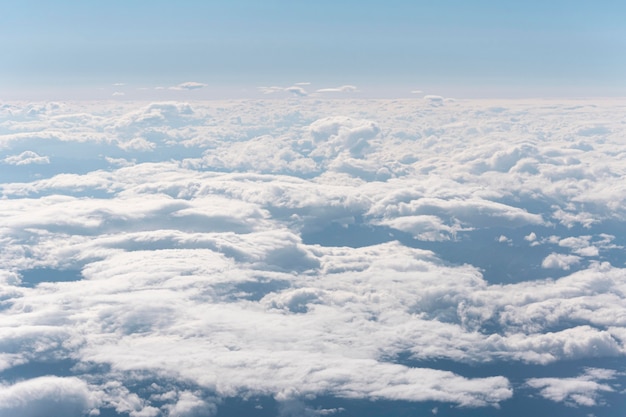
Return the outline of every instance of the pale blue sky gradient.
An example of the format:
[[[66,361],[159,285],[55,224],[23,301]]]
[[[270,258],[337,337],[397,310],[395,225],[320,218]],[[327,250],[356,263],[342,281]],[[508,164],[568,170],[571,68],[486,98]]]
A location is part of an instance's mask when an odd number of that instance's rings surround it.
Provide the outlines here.
[[[225,91],[268,85],[288,86],[296,82],[312,82],[320,88],[345,84],[357,85],[361,92],[380,91],[444,90],[447,94],[465,96],[605,96],[626,95],[626,1],[398,1],[248,1],[39,1],[6,1],[0,13],[0,47],[4,56],[0,68],[0,92],[12,97],[30,91],[88,90],[117,83],[150,89],[194,80]]]

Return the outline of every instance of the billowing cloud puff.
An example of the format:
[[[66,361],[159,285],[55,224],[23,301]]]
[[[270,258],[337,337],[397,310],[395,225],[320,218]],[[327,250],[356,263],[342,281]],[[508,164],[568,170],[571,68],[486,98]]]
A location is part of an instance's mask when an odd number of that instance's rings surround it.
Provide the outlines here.
[[[339,155],[344,152],[353,157],[361,157],[369,150],[370,142],[379,134],[380,130],[376,123],[366,120],[354,120],[350,118],[336,116],[328,118],[320,119],[311,124],[309,128],[313,141],[317,144],[316,148],[309,154],[312,157],[321,157],[325,159],[330,159]]]
[[[573,266],[580,262],[580,257],[575,255],[560,254],[556,253],[552,253],[543,260],[542,265],[543,268],[557,268],[561,269],[568,270]]]
[[[23,416],[28,417],[37,417],[45,415],[55,415],[71,417],[81,417],[99,404],[98,395],[91,392],[87,384],[79,379],[71,377],[64,378],[49,376],[26,380],[10,385],[0,385],[0,416],[5,417]]]

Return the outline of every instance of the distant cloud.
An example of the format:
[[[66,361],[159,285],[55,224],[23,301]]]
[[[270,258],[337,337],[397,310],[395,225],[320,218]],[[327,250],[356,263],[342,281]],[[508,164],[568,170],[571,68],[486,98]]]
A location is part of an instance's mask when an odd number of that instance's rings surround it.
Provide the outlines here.
[[[304,88],[297,86],[290,86],[292,87],[288,87],[284,90],[298,96],[305,96],[308,94],[306,90]]]
[[[18,155],[9,156],[4,159],[3,162],[10,165],[16,165],[16,166],[32,164],[48,164],[51,162],[47,156],[39,156],[36,152],[30,151],[25,151]]]
[[[272,86],[268,87],[258,87],[259,91],[264,94],[271,94],[287,92],[300,97],[308,96],[308,92],[300,85],[307,85],[307,83],[298,83],[294,85],[289,87]]]
[[[168,88],[171,90],[193,90],[200,89],[208,86],[206,84],[198,82],[185,82]]]
[[[426,95],[422,98],[425,100],[429,102],[434,105],[441,105],[444,103],[444,99],[442,96],[434,95]]]
[[[343,86],[332,88],[324,88],[316,90],[317,93],[341,93],[354,92],[358,91],[357,87],[353,85],[343,85]]]
[[[115,92],[111,95],[114,96],[125,96],[125,93],[123,92]]]

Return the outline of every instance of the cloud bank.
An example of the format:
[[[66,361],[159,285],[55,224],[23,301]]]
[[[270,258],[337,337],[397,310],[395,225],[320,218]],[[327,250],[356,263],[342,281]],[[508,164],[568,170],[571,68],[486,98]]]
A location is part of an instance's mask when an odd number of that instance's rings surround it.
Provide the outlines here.
[[[624,228],[623,109],[614,102],[454,101],[431,97],[411,100],[283,100],[130,103],[4,103],[0,105],[0,161],[10,170],[2,170],[0,224],[0,318],[0,415],[39,415],[44,408],[67,416],[94,415],[101,410],[132,416],[180,416],[219,415],[237,398],[253,410],[269,397],[283,413],[331,414],[355,401],[412,402],[432,409],[486,407],[506,413],[511,399],[542,400],[599,413],[611,407],[610,396],[623,397],[624,370],[617,365],[626,352]],[[321,404],[324,398],[342,399],[341,407]]]

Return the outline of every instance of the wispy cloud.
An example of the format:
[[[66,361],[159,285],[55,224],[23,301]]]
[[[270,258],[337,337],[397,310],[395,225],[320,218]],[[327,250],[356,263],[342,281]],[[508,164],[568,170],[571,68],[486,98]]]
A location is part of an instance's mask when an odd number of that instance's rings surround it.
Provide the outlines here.
[[[20,166],[20,165],[39,164],[48,164],[51,162],[47,156],[41,156],[33,151],[25,151],[18,155],[8,156],[2,160],[6,164]]]
[[[303,97],[308,95],[308,92],[301,86],[309,84],[307,83],[298,83],[288,87],[273,86],[267,87],[258,87],[259,91],[264,94],[268,94],[285,93],[283,92],[289,93],[293,95]]]
[[[352,85],[342,85],[342,86],[331,88],[324,88],[316,90],[317,93],[340,93],[357,92],[358,90],[356,86]]]
[[[203,88],[207,87],[207,84],[202,83],[198,82],[185,82],[168,88],[171,90],[194,90]]]

